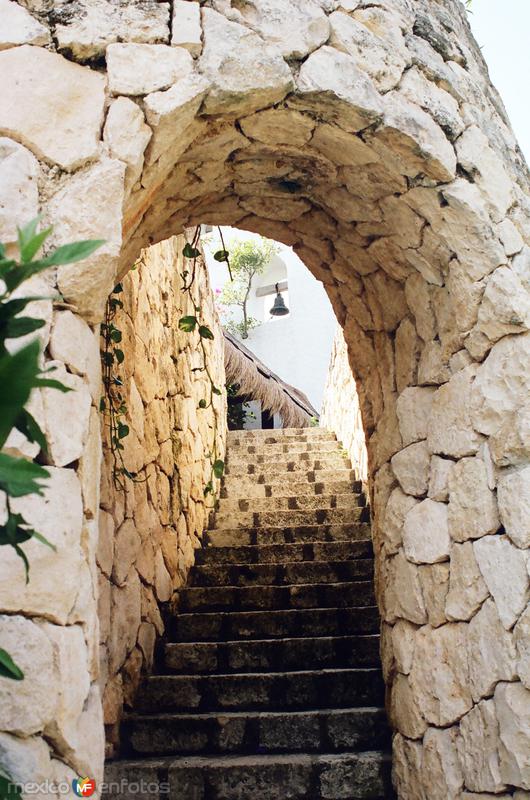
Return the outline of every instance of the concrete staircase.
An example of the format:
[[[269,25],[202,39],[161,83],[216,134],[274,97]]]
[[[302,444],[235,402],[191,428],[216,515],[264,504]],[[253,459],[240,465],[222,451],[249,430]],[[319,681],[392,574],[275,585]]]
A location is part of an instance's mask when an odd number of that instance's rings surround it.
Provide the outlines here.
[[[141,687],[134,712],[123,723],[123,744],[127,759],[107,764],[106,781],[170,781],[170,795],[151,791],[148,796],[181,800],[285,800],[384,799],[393,797],[390,785],[389,735],[384,710],[384,691],[379,662],[379,621],[373,593],[370,529],[361,488],[332,433],[318,429],[230,432],[226,474],[214,524],[190,574],[188,585],[179,592],[179,614],[170,620],[154,673]],[[119,794],[121,800],[138,795],[126,790]]]

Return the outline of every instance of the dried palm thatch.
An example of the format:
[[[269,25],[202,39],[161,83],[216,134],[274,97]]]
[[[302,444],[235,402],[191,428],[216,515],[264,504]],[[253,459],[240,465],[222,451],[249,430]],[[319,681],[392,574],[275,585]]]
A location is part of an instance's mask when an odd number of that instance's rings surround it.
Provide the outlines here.
[[[318,413],[312,406],[306,395],[283,381],[238,340],[225,330],[224,333],[226,382],[239,384],[241,394],[260,402],[263,409],[267,410],[271,415],[276,413],[281,416],[283,427],[306,427],[310,426],[312,418],[318,418]]]

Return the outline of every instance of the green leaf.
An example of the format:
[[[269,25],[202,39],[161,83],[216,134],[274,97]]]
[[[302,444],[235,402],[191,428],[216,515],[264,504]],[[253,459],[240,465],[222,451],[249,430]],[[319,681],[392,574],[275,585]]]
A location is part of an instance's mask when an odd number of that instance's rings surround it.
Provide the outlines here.
[[[116,360],[118,364],[122,364],[124,361],[125,357],[124,352],[120,349],[115,348],[117,349],[114,349],[114,353]]]
[[[207,339],[212,340],[214,339],[214,335],[210,329],[210,328],[204,325],[200,325],[198,330],[201,337]]]
[[[61,246],[44,260],[47,266],[68,264],[80,261],[88,257],[105,243],[105,240],[85,240],[74,243]]]
[[[229,258],[229,252],[226,250],[221,250],[217,251],[214,255],[214,259],[219,262],[227,262]]]
[[[225,465],[223,460],[218,459],[214,463],[212,468],[214,474],[216,478],[221,479],[224,473]]]
[[[106,409],[106,401],[105,397],[102,396],[100,399],[99,407],[99,411],[103,413]]]
[[[40,349],[39,343],[35,340],[14,354],[7,354],[0,356],[0,387],[9,387],[9,391],[0,391],[0,448],[3,446],[30,394],[31,390],[35,385],[36,378],[40,371],[38,360]]]
[[[27,223],[24,227],[17,227],[17,236],[20,255],[22,260],[25,261],[23,254],[25,250],[32,241],[35,238],[38,224],[42,216],[38,215]]]
[[[117,329],[113,329],[110,334],[110,339],[114,342],[119,344],[122,340],[122,333],[121,331]]]
[[[16,317],[8,321],[4,329],[6,338],[17,338],[33,332],[41,328],[46,324],[45,320],[29,317]]]
[[[7,651],[0,647],[0,676],[3,677],[15,680],[22,680],[24,677],[24,673],[13,660]]]
[[[111,293],[116,294],[123,292],[123,286],[121,282],[117,284],[116,285]]]
[[[196,258],[200,256],[200,251],[192,246],[190,243],[187,243],[183,249],[182,253],[184,257],[188,259],[192,259]]]
[[[67,393],[74,390],[69,387],[54,379],[52,379],[37,377],[34,382],[34,387],[43,388],[52,388],[62,392],[63,393]]]
[[[185,332],[190,332],[194,331],[197,325],[197,318],[194,316],[185,316],[180,319],[178,325],[179,329]]]
[[[208,482],[204,488],[204,496],[206,496],[211,493],[213,494],[214,490],[212,482],[210,482],[212,481]]]
[[[204,409],[207,407],[207,403],[205,399],[201,399],[199,402],[199,408]]]
[[[49,477],[49,472],[41,466],[23,458],[16,458],[5,453],[0,453],[0,488],[12,497],[19,497],[34,493],[41,495],[43,494],[43,488],[40,482]]]
[[[102,355],[102,359],[105,366],[109,366],[110,368],[114,362],[114,356],[112,353],[108,352],[103,352]]]
[[[36,442],[43,451],[47,452],[47,444],[45,436],[40,427],[32,415],[24,408],[15,422],[15,426],[31,443]]]
[[[19,246],[21,261],[25,263],[31,262],[33,258],[42,246],[45,241],[50,235],[52,231],[52,226],[34,235],[21,247],[19,239]]]
[[[119,422],[117,431],[119,440],[120,439],[122,439],[129,435],[130,430],[128,425]]]
[[[217,387],[212,385],[212,392],[217,395],[220,396],[222,395],[222,391],[218,388]]]

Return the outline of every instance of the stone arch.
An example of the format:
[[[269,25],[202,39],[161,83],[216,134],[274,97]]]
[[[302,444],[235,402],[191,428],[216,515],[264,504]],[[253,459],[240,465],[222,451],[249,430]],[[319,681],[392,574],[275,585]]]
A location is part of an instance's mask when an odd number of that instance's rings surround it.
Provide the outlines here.
[[[55,11],[55,41],[61,54],[27,45],[6,50],[0,60],[7,69],[7,112],[0,112],[0,130],[13,140],[13,154],[24,161],[22,186],[32,208],[35,177],[39,173],[44,218],[56,225],[56,242],[88,235],[107,237],[107,246],[84,265],[58,269],[57,287],[90,323],[98,323],[109,290],[145,247],[199,223],[236,225],[292,245],[315,276],[324,283],[345,335],[367,438],[380,604],[383,618],[383,656],[395,729],[395,776],[402,797],[413,797],[422,771],[455,769],[455,787],[500,792],[507,785],[530,788],[516,755],[501,754],[498,773],[474,775],[472,753],[481,749],[489,724],[498,725],[512,688],[501,682],[520,680],[529,689],[528,676],[517,660],[518,630],[527,630],[529,586],[524,566],[528,544],[529,449],[526,439],[530,308],[528,196],[527,171],[460,4],[456,0],[352,2],[277,0],[243,3],[215,0],[205,3],[173,3],[173,32],[134,42],[111,31],[104,42],[87,39],[84,24]],[[58,95],[65,110],[52,136],[32,125],[16,107],[17,97],[38,103],[35,76]],[[482,664],[473,647],[489,626],[504,637],[504,653],[494,666]],[[456,739],[463,743],[464,764],[456,768]],[[476,675],[486,667],[491,673],[487,687]],[[475,613],[489,595],[492,603]],[[104,51],[107,68],[98,67]]]

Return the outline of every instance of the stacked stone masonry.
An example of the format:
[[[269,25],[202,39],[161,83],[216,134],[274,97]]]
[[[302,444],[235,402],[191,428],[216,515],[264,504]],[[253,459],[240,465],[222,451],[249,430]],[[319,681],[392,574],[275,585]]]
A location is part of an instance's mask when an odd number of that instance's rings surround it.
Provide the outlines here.
[[[210,384],[203,370],[197,332],[191,334],[178,329],[179,318],[197,313],[194,308],[200,307],[201,322],[211,329],[215,337],[205,345],[208,371],[218,387],[224,387],[224,359],[223,336],[216,314],[205,265],[200,260],[190,294],[182,292],[182,274],[188,265],[181,255],[186,240],[181,235],[147,249],[123,281],[123,306],[113,321],[123,334],[121,346],[125,356],[122,371],[130,432],[124,440],[123,459],[128,470],[137,475],[136,482],[125,481],[125,493],[114,485],[113,461],[105,429],[99,540],[96,556],[99,586],[100,658],[100,679],[109,755],[116,751],[122,707],[132,705],[141,674],[151,670],[155,643],[164,630],[162,607],[186,578],[215,501],[203,492],[211,477],[211,457],[216,437],[218,455],[223,458],[226,427],[226,406],[224,397],[214,395],[214,408],[199,408],[199,402],[210,399]]]
[[[102,712],[97,687],[99,634],[96,614],[97,472],[100,450],[97,422],[98,343],[93,328],[101,321],[107,294],[145,248],[200,223],[237,225],[292,245],[316,277],[324,283],[344,334],[366,434],[378,601],[383,619],[382,652],[394,730],[394,776],[401,799],[524,797],[530,792],[529,572],[530,516],[529,372],[530,336],[530,244],[528,172],[459,0],[209,0],[199,3],[81,0],[68,5],[52,0],[2,0],[0,19],[0,240],[13,242],[16,226],[41,212],[44,224],[54,224],[54,243],[89,237],[105,238],[105,246],[82,264],[63,266],[35,283],[31,293],[47,295],[57,287],[66,302],[77,345],[69,348],[55,333],[61,314],[45,299],[34,306],[48,323],[41,331],[47,357],[65,368],[75,392],[60,401],[43,395],[41,411],[51,444],[52,474],[43,533],[62,543],[57,556],[28,545],[36,580],[24,589],[19,565],[3,556],[0,592],[4,639],[32,641],[35,653],[16,706],[28,715],[4,714],[6,761],[33,760],[42,775],[81,765],[78,740],[63,718],[83,713],[83,753],[92,774],[101,775]],[[57,626],[62,638],[84,636],[86,653],[52,637]],[[68,437],[62,432],[65,418],[73,425]],[[11,707],[2,681],[2,704]],[[12,445],[35,455],[23,442]]]

